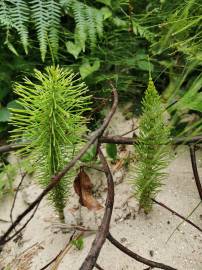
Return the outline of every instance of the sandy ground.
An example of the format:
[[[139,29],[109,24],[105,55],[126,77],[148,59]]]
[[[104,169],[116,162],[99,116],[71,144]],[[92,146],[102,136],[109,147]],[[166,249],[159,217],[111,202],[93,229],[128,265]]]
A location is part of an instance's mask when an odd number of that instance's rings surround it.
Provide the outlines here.
[[[115,199],[114,210],[110,230],[113,236],[119,240],[122,244],[141,255],[147,258],[168,264],[180,270],[202,270],[202,234],[187,223],[183,223],[175,232],[169,240],[169,238],[176,227],[180,224],[181,220],[160,206],[154,205],[153,211],[147,216],[143,213],[138,213],[138,205],[134,198],[131,198],[131,188],[128,183],[131,176],[123,167],[115,169],[114,165],[111,164],[111,168],[114,172],[115,188]],[[73,232],[72,227],[81,223],[87,228],[94,230],[98,228],[103,214],[103,210],[93,212],[83,207],[78,208],[78,198],[72,189],[72,195],[64,212],[66,221],[65,225],[60,223],[54,211],[47,200],[42,201],[34,218],[23,232],[22,238],[8,244],[4,249],[0,259],[0,269],[13,270],[39,270],[51,260],[61,250],[66,246]],[[188,216],[200,201],[194,181],[187,147],[179,147],[176,154],[167,170],[169,174],[162,189],[157,199],[183,215]],[[106,270],[144,270],[146,266],[135,261],[122,253],[106,241],[97,262]],[[95,236],[94,231],[84,234],[84,249],[78,250],[73,246],[67,250],[60,262],[56,265],[52,264],[48,269],[68,270],[66,269],[78,270],[89,250],[92,242]],[[37,195],[41,190],[34,180],[27,177],[24,183],[23,188],[19,193],[14,213],[16,217]],[[106,181],[104,175],[90,169],[87,171],[94,185],[94,194],[100,203],[104,205],[106,194]],[[129,130],[134,123],[131,119],[126,121],[118,110],[109,129],[109,134],[121,134]],[[0,203],[0,219],[9,221],[9,214],[12,201],[12,196],[8,196]],[[200,205],[189,218],[200,227],[202,227],[202,205]],[[1,234],[5,230],[9,223],[0,221],[0,230]],[[121,151],[119,155],[125,155],[132,149],[128,146],[127,151]],[[200,162],[199,171],[202,176],[202,167]],[[20,175],[16,181],[16,186],[20,178]]]

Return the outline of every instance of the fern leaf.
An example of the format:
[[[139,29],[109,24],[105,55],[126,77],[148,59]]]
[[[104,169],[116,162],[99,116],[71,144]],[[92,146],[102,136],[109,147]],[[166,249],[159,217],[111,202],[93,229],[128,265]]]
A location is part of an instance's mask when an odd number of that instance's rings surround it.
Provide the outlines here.
[[[10,13],[10,7],[8,1],[2,0],[0,2],[0,24],[7,27],[8,28],[10,28],[12,25],[12,21]]]
[[[46,54],[47,50],[47,46],[48,42],[47,43],[48,33],[48,12],[47,10],[46,1],[42,0],[32,0],[30,3],[31,7],[31,11],[32,17],[34,21],[37,33],[37,37],[39,42],[41,55],[43,61],[44,61]]]
[[[77,0],[60,0],[60,4],[64,7],[68,14],[73,15],[74,18],[76,22],[75,37],[75,43],[77,44],[81,44],[84,52],[85,48],[85,44],[88,40],[92,49],[94,48],[97,42],[98,37],[102,37],[103,33],[103,26],[104,16],[103,11],[90,6],[81,2]]]
[[[29,20],[29,9],[27,4],[26,1],[22,0],[17,0],[13,2],[13,5],[11,9],[10,7],[10,14],[12,22],[13,25],[16,29],[20,37],[20,39],[23,45],[26,55],[28,52],[28,31],[27,24]]]
[[[76,38],[82,46],[84,52],[85,50],[85,44],[87,37],[87,30],[86,26],[87,26],[86,22],[85,13],[84,14],[85,9],[85,5],[80,3],[79,1],[75,1],[73,5],[72,4],[72,9],[74,13],[74,18],[76,22]]]
[[[61,6],[65,9],[67,9],[71,8],[73,4],[75,1],[73,0],[60,0],[59,2]]]
[[[96,22],[94,20],[94,16],[95,12],[92,8],[88,7],[86,7],[86,11],[87,25],[88,36],[90,41],[91,48],[94,48],[96,44],[97,39],[96,32],[96,26],[95,28]]]
[[[98,36],[101,37],[103,36],[103,24],[104,16],[103,12],[99,11],[96,10],[94,17],[95,25]]]
[[[139,35],[140,37],[144,38],[150,42],[152,42],[154,39],[154,34],[147,29],[147,28],[140,25],[137,21],[133,20],[132,23],[133,27],[133,31],[135,35]]]
[[[59,40],[59,28],[60,24],[61,10],[60,6],[57,2],[53,0],[49,0],[50,1],[47,1],[48,19],[48,35],[52,52],[53,52],[53,56],[57,56]]]

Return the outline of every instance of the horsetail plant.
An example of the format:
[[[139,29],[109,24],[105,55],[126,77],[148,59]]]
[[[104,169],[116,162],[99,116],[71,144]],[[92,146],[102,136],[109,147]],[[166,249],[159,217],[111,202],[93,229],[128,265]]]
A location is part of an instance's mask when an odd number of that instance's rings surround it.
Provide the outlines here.
[[[162,181],[166,175],[164,171],[169,162],[169,137],[170,133],[169,128],[164,119],[164,114],[165,110],[161,102],[160,97],[150,76],[147,90],[146,91],[145,96],[142,102],[143,110],[142,116],[140,117],[139,130],[139,136],[136,144],[134,144],[136,155],[137,153],[136,178],[133,184],[135,191],[135,196],[139,202],[139,209],[144,209],[144,212],[147,213],[152,209],[153,200],[159,191],[162,185]]]
[[[87,94],[87,87],[72,71],[68,69],[51,66],[46,68],[43,73],[35,69],[34,81],[24,78],[24,84],[15,84],[14,92],[19,96],[18,102],[22,107],[22,109],[12,109],[12,114],[10,122],[14,127],[12,131],[11,140],[15,142],[19,141],[25,145],[20,151],[20,154],[30,154],[36,165],[36,171],[38,172],[39,182],[46,188],[52,176],[62,169],[66,160],[71,159],[74,154],[75,149],[78,144],[82,143],[82,136],[87,129],[86,124],[87,121],[83,115],[85,111],[89,110],[90,98]],[[49,194],[49,198],[58,212],[61,220],[64,219],[63,211],[69,193],[71,181],[69,176],[65,176]]]

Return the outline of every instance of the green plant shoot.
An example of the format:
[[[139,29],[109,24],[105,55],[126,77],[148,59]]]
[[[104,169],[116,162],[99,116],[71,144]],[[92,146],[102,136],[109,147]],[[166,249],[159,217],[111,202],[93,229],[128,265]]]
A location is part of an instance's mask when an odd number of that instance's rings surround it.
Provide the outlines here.
[[[116,144],[106,144],[106,150],[107,154],[109,157],[110,158],[114,161],[117,159],[117,148]]]
[[[169,128],[164,119],[164,109],[157,91],[151,78],[150,78],[147,90],[144,98],[142,102],[143,110],[142,116],[140,117],[139,130],[139,135],[138,140],[136,145],[135,143],[135,151],[137,155],[136,178],[134,182],[133,182],[135,190],[135,195],[139,202],[140,209],[144,209],[145,213],[148,213],[152,208],[153,199],[159,191],[162,184],[162,180],[166,175],[164,170],[168,164],[169,160],[169,135],[170,133]]]
[[[74,246],[79,250],[82,250],[84,247],[84,239],[82,236],[77,239],[71,241]]]
[[[50,178],[63,168],[67,159],[71,159],[75,152],[76,145],[82,142],[82,136],[86,130],[86,120],[83,116],[84,111],[89,110],[89,96],[86,95],[88,89],[85,85],[71,70],[52,66],[46,68],[43,73],[35,69],[35,80],[32,81],[27,78],[24,79],[24,84],[16,84],[14,92],[19,96],[18,102],[24,109],[11,109],[12,114],[10,122],[14,127],[11,137],[14,142],[19,141],[24,144],[24,148],[19,151],[22,154],[30,154],[35,162],[41,184],[45,187],[49,184]],[[60,219],[63,220],[63,212],[69,191],[71,182],[68,176],[64,176],[59,183],[50,193],[49,197],[55,208],[59,213]]]

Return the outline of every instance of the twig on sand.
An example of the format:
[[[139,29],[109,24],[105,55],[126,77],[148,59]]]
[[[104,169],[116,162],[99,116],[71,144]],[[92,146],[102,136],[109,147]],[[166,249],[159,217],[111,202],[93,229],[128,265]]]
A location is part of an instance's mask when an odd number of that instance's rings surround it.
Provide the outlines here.
[[[197,167],[196,154],[196,150],[195,145],[189,145],[190,153],[190,155],[192,167],[193,172],[195,181],[199,195],[201,200],[202,200],[202,186],[200,181],[200,177],[199,176]]]
[[[177,216],[183,220],[184,221],[188,223],[194,227],[201,232],[202,232],[202,229],[187,218],[183,216],[167,206],[163,203],[160,202],[155,199],[152,199],[153,201],[154,202],[160,206],[166,209],[172,213],[173,214]]]
[[[13,201],[12,206],[10,212],[10,219],[13,224],[13,212],[15,205],[18,193],[25,177],[27,173],[25,172],[23,173],[22,173],[20,182],[19,183],[16,189],[16,190]]]
[[[133,252],[124,246],[118,241],[109,233],[108,234],[107,239],[115,246],[120,250],[132,258],[138,261],[151,267],[160,268],[160,269],[169,270],[177,270],[177,269],[170,266],[166,265],[162,263],[157,262],[150,260],[147,259]]]

